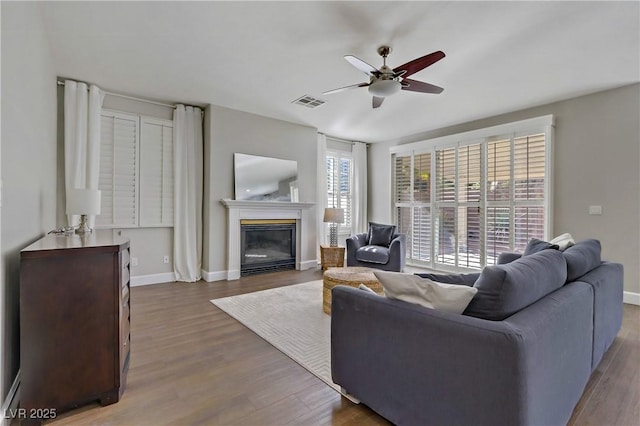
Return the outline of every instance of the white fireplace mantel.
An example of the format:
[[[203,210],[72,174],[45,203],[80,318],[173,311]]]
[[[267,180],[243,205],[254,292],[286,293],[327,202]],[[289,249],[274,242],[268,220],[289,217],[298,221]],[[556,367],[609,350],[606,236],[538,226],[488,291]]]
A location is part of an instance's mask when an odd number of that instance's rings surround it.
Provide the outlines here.
[[[269,201],[256,201],[223,199],[219,201],[228,209],[228,257],[227,280],[234,280],[240,278],[241,256],[241,230],[240,221],[244,219],[296,219],[296,269],[307,269],[318,266],[315,251],[309,248],[315,248],[315,244],[308,244],[313,236],[308,230],[316,230],[312,218],[312,213],[316,203]]]

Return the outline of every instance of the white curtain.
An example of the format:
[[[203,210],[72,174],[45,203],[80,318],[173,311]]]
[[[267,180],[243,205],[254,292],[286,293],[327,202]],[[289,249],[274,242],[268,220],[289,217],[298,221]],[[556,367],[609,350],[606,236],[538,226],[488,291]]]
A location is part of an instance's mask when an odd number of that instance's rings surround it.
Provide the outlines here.
[[[326,136],[319,133],[317,139],[317,198],[316,202],[317,210],[317,228],[318,246],[317,248],[318,258],[320,258],[320,244],[326,244],[326,224],[323,222],[324,210],[327,205],[327,162],[326,158],[327,146]]]
[[[72,189],[98,189],[100,154],[100,115],[105,94],[95,85],[88,86],[84,83],[66,80],[64,92],[64,135],[65,169],[65,188],[67,193]],[[79,215],[67,215],[68,224],[73,227],[79,223]],[[96,217],[92,215],[88,217],[89,227],[93,228]]]
[[[174,271],[177,281],[194,282],[201,279],[202,247],[202,211],[203,189],[203,148],[202,117],[201,110],[196,107],[177,105],[174,115],[174,263]]]
[[[367,195],[367,144],[359,142],[355,142],[352,148],[353,168],[353,204],[352,219],[353,233],[360,233],[367,232],[368,228]]]

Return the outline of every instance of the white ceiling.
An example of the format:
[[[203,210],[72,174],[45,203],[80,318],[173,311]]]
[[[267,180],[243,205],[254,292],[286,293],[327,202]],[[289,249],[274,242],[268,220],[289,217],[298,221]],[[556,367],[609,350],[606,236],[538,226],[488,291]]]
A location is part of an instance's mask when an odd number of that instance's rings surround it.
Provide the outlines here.
[[[640,81],[640,2],[597,2],[132,2],[43,2],[42,12],[58,76],[93,82],[107,90],[163,101],[218,105],[315,127],[328,135],[351,140],[379,142]],[[446,58],[411,77],[445,87],[440,96],[403,91],[385,100],[381,108],[372,110],[370,96],[365,88],[324,96],[323,91],[367,81],[367,77],[342,58],[349,53],[377,67],[383,64],[375,49],[385,43],[394,47],[388,61],[391,68],[437,50],[445,51]],[[328,101],[314,110],[290,102],[306,94]]]

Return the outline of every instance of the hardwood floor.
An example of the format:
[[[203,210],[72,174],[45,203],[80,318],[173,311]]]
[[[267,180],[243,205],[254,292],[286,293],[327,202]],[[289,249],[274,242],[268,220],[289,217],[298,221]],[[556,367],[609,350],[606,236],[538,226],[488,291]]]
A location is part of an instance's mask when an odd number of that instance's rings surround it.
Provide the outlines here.
[[[93,404],[60,415],[48,424],[63,425],[107,424],[112,425],[311,425],[375,425],[388,423],[365,406],[352,404],[303,368],[209,302],[211,299],[321,279],[320,271],[290,271],[260,275],[229,282],[171,283],[132,288],[131,361],[126,390],[119,403],[105,407]],[[592,377],[571,421],[570,425],[633,425],[640,419],[640,307],[625,305],[623,329]]]

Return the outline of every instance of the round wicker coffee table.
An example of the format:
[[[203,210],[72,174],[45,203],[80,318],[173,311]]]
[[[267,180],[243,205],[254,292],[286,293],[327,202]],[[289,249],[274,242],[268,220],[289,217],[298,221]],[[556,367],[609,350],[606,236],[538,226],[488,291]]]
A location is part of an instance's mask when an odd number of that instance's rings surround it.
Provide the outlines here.
[[[337,285],[346,285],[357,288],[362,283],[379,294],[383,294],[383,290],[382,286],[373,273],[374,269],[363,267],[339,267],[335,268],[330,268],[323,273],[323,311],[327,314],[331,315],[331,308],[332,296],[331,289]]]

